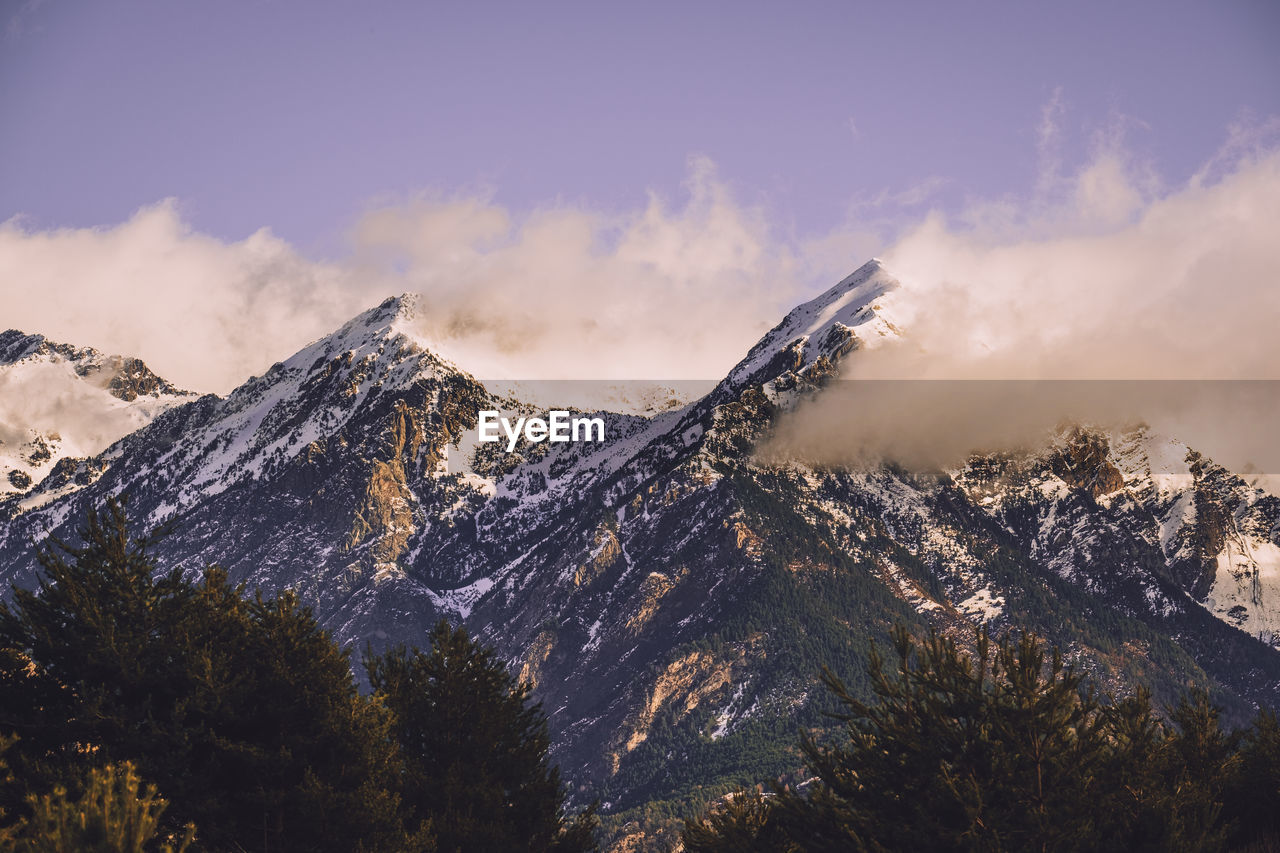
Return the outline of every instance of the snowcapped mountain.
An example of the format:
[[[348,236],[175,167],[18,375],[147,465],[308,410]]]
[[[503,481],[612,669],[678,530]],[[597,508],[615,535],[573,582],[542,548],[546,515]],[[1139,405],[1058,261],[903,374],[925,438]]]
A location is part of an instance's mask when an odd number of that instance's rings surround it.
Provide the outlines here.
[[[49,530],[69,538],[88,504],[123,493],[140,528],[173,520],[176,530],[156,547],[160,562],[194,572],[215,561],[252,587],[294,587],[343,644],[419,643],[440,616],[463,621],[502,652],[535,688],[552,720],[555,757],[586,800],[599,795],[616,836],[658,844],[664,829],[643,825],[652,802],[695,803],[726,788],[798,769],[794,744],[798,728],[829,725],[817,672],[827,664],[861,691],[864,652],[896,622],[966,638],[976,624],[1037,630],[1108,688],[1126,690],[1141,682],[1166,702],[1193,684],[1209,687],[1234,716],[1258,704],[1280,707],[1280,501],[1185,445],[1140,426],[1113,432],[1067,427],[1041,448],[972,458],[954,470],[917,474],[892,464],[847,469],[762,462],[753,451],[797,401],[823,394],[844,361],[899,334],[885,307],[898,281],[874,260],[782,320],[715,388],[692,402],[649,408],[645,413],[591,412],[606,421],[606,442],[520,444],[512,454],[474,439],[480,409],[542,411],[511,388],[490,390],[412,335],[413,298],[390,299],[222,398],[205,396],[171,409],[77,467],[80,476],[34,487],[0,531],[0,579],[29,583],[36,567],[30,543]]]
[[[884,313],[884,297],[900,287],[899,281],[887,272],[878,259],[873,259],[818,297],[795,308],[773,329],[765,335],[731,371],[722,386],[728,393],[754,381],[767,381],[786,371],[794,373],[817,370],[827,372],[856,346],[877,346],[885,339],[896,339],[900,333]]]
[[[11,329],[0,334],[0,501],[7,495],[13,500],[54,471],[66,474],[74,460],[96,456],[117,440],[143,426],[168,409],[194,399],[194,395],[178,389],[156,375],[139,359],[101,353],[91,348],[77,348]]]

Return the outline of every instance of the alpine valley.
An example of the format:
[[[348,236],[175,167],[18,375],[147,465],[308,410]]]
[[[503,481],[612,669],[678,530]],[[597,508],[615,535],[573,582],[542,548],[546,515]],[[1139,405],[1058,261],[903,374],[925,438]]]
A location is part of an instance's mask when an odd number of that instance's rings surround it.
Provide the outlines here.
[[[843,468],[763,461],[754,451],[784,413],[837,377],[841,363],[900,334],[889,309],[899,281],[874,260],[817,298],[794,309],[712,390],[692,402],[642,412],[578,412],[605,419],[607,442],[519,444],[515,452],[473,440],[480,410],[544,413],[547,408],[483,384],[435,353],[414,333],[414,297],[391,298],[221,398],[180,393],[134,360],[110,358],[10,332],[0,336],[2,369],[68,387],[64,429],[2,423],[5,494],[0,496],[0,582],[32,584],[38,544],[49,533],[71,541],[88,508],[122,494],[138,530],[174,523],[154,551],[159,564],[195,573],[215,562],[252,588],[294,588],[356,661],[365,645],[421,644],[438,619],[460,622],[499,650],[542,702],[552,725],[554,755],[579,805],[598,798],[612,850],[670,850],[682,817],[735,787],[778,778],[803,779],[797,733],[834,726],[819,675],[824,664],[865,695],[864,655],[898,623],[972,642],[974,626],[1035,630],[1057,646],[1102,689],[1123,692],[1143,684],[1165,705],[1193,686],[1206,687],[1234,721],[1262,706],[1280,708],[1280,499],[1172,437],[1143,426],[1112,430],[1066,426],[1035,450],[973,457],[955,469],[924,474],[890,463]],[[73,425],[112,420],[94,432],[103,446],[72,442]],[[69,449],[60,460],[34,451],[53,431]]]

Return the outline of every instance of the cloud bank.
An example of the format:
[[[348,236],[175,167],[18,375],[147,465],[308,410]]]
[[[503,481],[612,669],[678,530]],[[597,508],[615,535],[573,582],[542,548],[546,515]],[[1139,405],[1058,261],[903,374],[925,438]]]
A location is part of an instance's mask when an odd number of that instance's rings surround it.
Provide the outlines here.
[[[1079,176],[1073,208],[1051,212],[1058,221],[1057,236],[1007,237],[1002,223],[963,228],[934,213],[884,253],[886,264],[905,284],[896,307],[911,352],[884,353],[859,363],[865,375],[1032,378],[1280,378],[1280,358],[1273,327],[1280,305],[1280,154],[1245,161],[1217,182],[1193,184],[1147,201],[1114,160],[1100,160]],[[1027,230],[1048,230],[1039,221]]]
[[[400,289],[422,293],[427,307],[422,320],[427,337],[478,377],[537,379],[697,379],[721,376],[806,291],[801,283],[808,269],[796,248],[776,238],[762,211],[738,204],[707,160],[691,163],[682,204],[673,207],[654,195],[643,209],[614,217],[574,207],[546,208],[515,222],[504,209],[480,201],[424,199],[368,213],[353,232],[356,262],[382,280],[395,280]]]
[[[17,219],[0,226],[0,296],[4,305],[2,324],[56,340],[142,358],[161,375],[179,385],[196,391],[226,391],[339,324],[377,298],[375,292],[341,269],[309,261],[264,229],[239,242],[228,243],[192,231],[181,221],[176,204],[170,200],[142,210],[126,222],[113,228],[27,231]]]
[[[1275,123],[1234,129],[1224,149],[1182,187],[1164,187],[1152,168],[1126,153],[1119,133],[1100,134],[1093,157],[1073,173],[1065,175],[1053,142],[1061,109],[1051,101],[1041,129],[1042,173],[1033,196],[1023,203],[981,201],[951,219],[933,211],[884,250],[881,257],[904,286],[884,299],[884,311],[903,335],[892,345],[861,351],[845,363],[848,381],[784,419],[761,457],[840,465],[887,458],[929,471],[961,464],[969,454],[1040,446],[1067,422],[1122,429],[1143,422],[1162,435],[1176,436],[1229,466],[1280,474],[1280,341],[1274,328],[1280,315],[1280,162]]]
[[[804,296],[795,249],[772,238],[762,212],[736,204],[707,161],[694,162],[679,206],[652,196],[641,210],[613,216],[573,207],[552,207],[518,218],[483,198],[421,198],[365,213],[351,232],[350,254],[340,261],[314,262],[264,229],[239,242],[226,242],[192,231],[172,200],[142,210],[122,225],[96,229],[28,230],[19,218],[0,225],[0,296],[6,305],[2,324],[61,340],[143,358],[155,371],[185,388],[223,393],[394,293],[423,293],[422,330],[442,354],[484,378],[701,378],[723,374],[790,304]]]
[[[0,294],[4,325],[142,358],[164,377],[193,390],[224,392],[393,293],[423,293],[423,332],[444,354],[482,378],[711,378],[722,376],[785,311],[878,253],[905,284],[891,308],[905,335],[902,343],[852,358],[858,377],[1276,378],[1280,367],[1274,324],[1280,310],[1280,153],[1274,124],[1236,130],[1202,172],[1181,186],[1164,186],[1153,167],[1126,153],[1120,132],[1100,133],[1089,161],[1067,172],[1052,144],[1061,110],[1051,102],[1040,130],[1042,174],[1027,198],[977,201],[950,217],[936,211],[910,219],[859,207],[859,220],[808,240],[770,223],[764,210],[739,203],[708,161],[693,160],[683,196],[675,203],[653,195],[638,210],[614,215],[563,204],[518,216],[483,197],[421,197],[365,212],[351,231],[348,254],[336,261],[311,260],[264,229],[240,241],[223,241],[190,229],[173,200],[141,210],[126,223],[99,229],[32,230],[18,218],[0,225]]]

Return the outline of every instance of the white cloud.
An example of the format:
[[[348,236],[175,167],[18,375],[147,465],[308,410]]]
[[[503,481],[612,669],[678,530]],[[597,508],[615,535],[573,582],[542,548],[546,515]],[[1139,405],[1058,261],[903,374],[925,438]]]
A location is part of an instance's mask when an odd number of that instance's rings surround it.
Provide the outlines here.
[[[516,378],[713,378],[723,375],[785,311],[878,253],[907,283],[896,305],[908,345],[862,354],[854,361],[866,376],[1263,377],[1280,371],[1273,318],[1280,316],[1280,153],[1256,127],[1235,130],[1223,153],[1181,188],[1165,189],[1149,167],[1126,152],[1120,132],[1099,133],[1092,158],[1067,176],[1041,181],[1028,198],[976,203],[950,219],[935,211],[906,226],[883,209],[925,203],[937,182],[873,202],[862,220],[801,243],[774,229],[763,211],[737,203],[708,161],[694,160],[678,203],[654,196],[634,212],[612,215],[561,204],[518,217],[484,197],[423,197],[369,211],[352,231],[349,257],[333,262],[312,261],[264,229],[241,241],[225,242],[189,229],[172,200],[147,208],[114,228],[37,231],[14,219],[0,226],[0,296],[5,306],[4,324],[60,340],[142,357],[160,374],[186,388],[224,392],[392,293],[424,293],[423,328],[443,353],[477,376]],[[1054,135],[1062,110],[1051,103],[1042,126],[1042,141]]]
[[[792,249],[772,238],[762,213],[736,204],[708,161],[695,160],[679,206],[653,195],[644,208],[627,215],[609,216],[573,207],[548,208],[518,219],[485,198],[424,198],[367,212],[352,232],[351,256],[339,262],[312,262],[264,229],[239,242],[223,242],[185,226],[174,201],[162,202],[111,228],[30,231],[16,218],[0,226],[0,291],[7,325],[70,342],[141,357],[171,382],[197,390],[224,392],[390,295],[413,290],[424,295],[421,323],[440,351],[477,376],[512,378],[704,378],[721,376],[803,291],[796,284],[798,264]]]
[[[798,263],[791,248],[773,239],[762,212],[737,205],[707,160],[692,161],[682,205],[674,206],[653,195],[642,210],[616,217],[572,207],[545,208],[518,221],[499,208],[471,201],[425,199],[368,213],[355,231],[355,261],[386,279],[394,276],[402,289],[425,294],[424,331],[442,350],[477,376],[511,378],[704,378],[721,376],[802,292],[796,285]]]
[[[1037,153],[1039,160],[1039,171],[1036,188],[1037,195],[1044,195],[1052,192],[1061,179],[1062,159],[1062,124],[1065,113],[1065,106],[1062,87],[1056,87],[1049,101],[1042,108],[1041,120],[1037,129]]]
[[[378,290],[362,284],[346,270],[306,260],[264,228],[240,242],[226,243],[190,230],[181,220],[175,203],[168,201],[141,210],[125,223],[111,228],[28,231],[18,219],[0,225],[0,297],[5,305],[4,324],[53,339],[139,357],[172,382],[196,390],[225,391],[343,321],[378,298]]]
[[[865,375],[1093,378],[1280,378],[1280,348],[1273,328],[1280,304],[1280,152],[1242,159],[1216,182],[1198,180],[1158,196],[1149,174],[1112,150],[1103,150],[1079,172],[1059,204],[1032,211],[980,211],[958,226],[934,212],[882,254],[888,266],[908,283],[895,300],[909,346],[858,360]]]
[[[904,286],[884,299],[884,311],[904,334],[898,343],[860,352],[848,361],[848,377],[870,379],[1280,380],[1280,150],[1259,145],[1257,134],[1233,133],[1226,149],[1180,188],[1164,189],[1149,167],[1129,156],[1113,136],[1099,142],[1089,163],[1021,204],[1006,200],[975,205],[952,220],[934,211],[880,255]],[[781,425],[777,439],[767,451],[829,463],[884,455],[929,467],[956,464],[970,451],[1009,448],[1039,441],[1065,419],[1113,425],[1145,420],[1232,466],[1254,465],[1268,472],[1280,470],[1274,436],[1280,427],[1279,383],[1151,382],[1126,383],[890,382],[829,394]]]

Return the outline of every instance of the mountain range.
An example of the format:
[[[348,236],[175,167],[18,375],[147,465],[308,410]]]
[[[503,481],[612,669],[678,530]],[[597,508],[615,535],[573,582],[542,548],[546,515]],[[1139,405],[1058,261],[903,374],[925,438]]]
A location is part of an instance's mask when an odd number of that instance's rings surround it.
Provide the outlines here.
[[[972,642],[974,626],[1037,631],[1104,689],[1122,692],[1144,685],[1167,704],[1192,687],[1207,687],[1233,720],[1260,706],[1280,707],[1280,499],[1176,439],[1140,423],[1120,429],[1065,424],[1034,448],[979,454],[945,470],[917,471],[891,461],[850,467],[764,460],[755,452],[783,417],[836,382],[846,362],[903,334],[891,316],[899,280],[874,260],[782,319],[724,378],[695,400],[587,413],[606,421],[605,442],[520,444],[514,453],[474,439],[480,410],[546,411],[515,387],[481,382],[436,352],[415,332],[418,298],[391,298],[222,397],[182,393],[134,359],[110,357],[10,331],[0,337],[0,582],[33,583],[38,543],[49,533],[72,541],[87,508],[121,494],[140,530],[171,521],[173,530],[154,547],[158,562],[194,573],[215,562],[252,588],[294,588],[340,643],[355,650],[420,643],[440,618],[464,623],[533,684],[553,727],[553,753],[580,804],[599,798],[615,850],[665,849],[675,817],[733,788],[800,772],[797,732],[832,726],[818,672],[825,666],[865,693],[864,655],[896,622]]]

